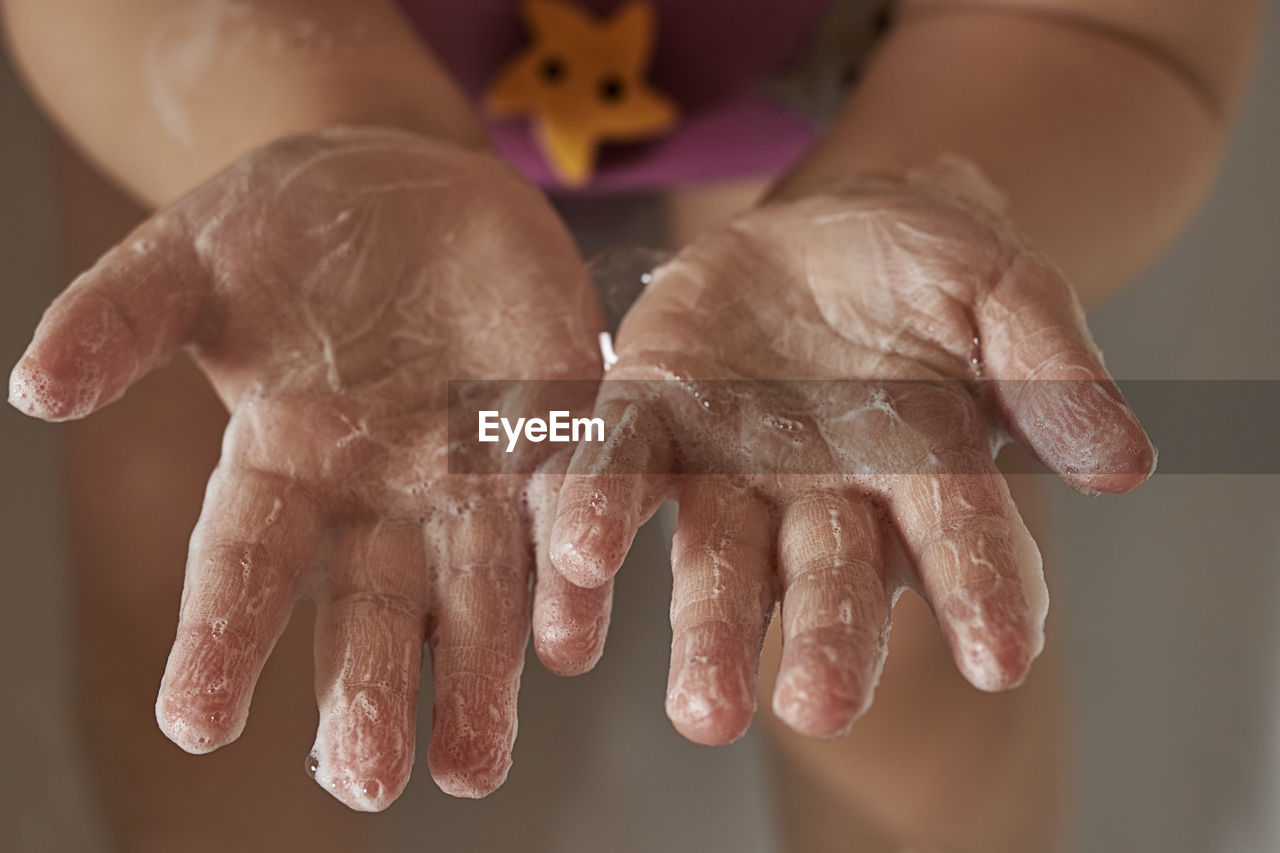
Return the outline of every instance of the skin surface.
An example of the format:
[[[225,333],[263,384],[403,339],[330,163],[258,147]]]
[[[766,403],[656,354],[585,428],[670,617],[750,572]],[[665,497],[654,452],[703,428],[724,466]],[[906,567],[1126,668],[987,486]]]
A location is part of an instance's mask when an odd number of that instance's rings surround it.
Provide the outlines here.
[[[428,762],[440,787],[458,796],[481,796],[506,778],[515,731],[515,698],[529,626],[527,588],[558,485],[554,476],[447,477],[446,378],[586,378],[599,372],[594,338],[600,322],[590,287],[566,235],[536,192],[493,159],[398,132],[365,129],[291,138],[257,152],[144,224],[53,303],[10,381],[10,401],[29,414],[54,421],[83,417],[115,399],[180,346],[188,346],[232,415],[192,542],[178,630],[156,708],[161,728],[185,750],[204,753],[233,741],[243,729],[254,684],[299,595],[317,599],[316,688],[321,717],[314,753],[316,779],[353,808],[381,810],[404,788],[413,756],[413,721],[423,640],[431,647],[437,708]],[[535,629],[541,658],[556,672],[580,672],[594,663],[610,593],[573,588],[543,563],[534,592]],[[517,464],[551,472],[566,461],[544,453]]]
[[[399,127],[471,148],[490,147],[483,125],[458,87],[392,0],[97,0],[64,0],[55,6],[40,0],[0,0],[8,44],[16,65],[49,114],[88,158],[137,200],[152,208],[169,204],[245,154],[280,137],[342,125],[370,124]]]
[[[603,443],[579,446],[564,485],[551,540],[552,560],[574,582],[588,587],[607,583],[622,562],[636,530],[665,497],[676,495],[682,509],[673,549],[672,658],[666,708],[678,730],[699,743],[723,743],[742,735],[754,710],[757,660],[775,600],[782,600],[783,659],[773,700],[774,711],[799,733],[822,736],[840,733],[867,707],[883,661],[892,601],[905,585],[916,587],[933,607],[959,669],[973,685],[990,692],[1017,685],[1042,647],[1047,598],[1038,553],[991,458],[1002,430],[1017,436],[1051,469],[1084,491],[1127,491],[1142,482],[1154,466],[1154,450],[1104,369],[1070,287],[989,204],[994,194],[959,167],[898,182],[872,182],[760,208],[695,242],[661,268],[624,322],[596,409],[611,431]],[[999,380],[986,398],[964,381],[981,377]],[[740,389],[714,380],[779,380]],[[778,470],[804,475],[762,472],[770,459],[781,459]],[[894,567],[896,542],[908,568]]]
[[[313,679],[314,607],[305,604],[294,612],[255,687],[252,716],[234,748],[203,755],[189,755],[166,738],[155,722],[156,690],[175,636],[187,548],[228,419],[226,408],[186,353],[139,381],[120,401],[85,419],[55,428],[61,453],[74,611],[74,681],[79,740],[83,745],[89,785],[113,848],[141,853],[285,850],[341,851],[371,849],[377,822],[319,791],[302,769],[316,734],[317,715]],[[55,158],[61,272],[70,281],[148,217],[63,142]]]
[[[928,166],[944,156],[958,156],[974,163],[1009,200],[1009,213],[1024,234],[1061,269],[1086,307],[1096,304],[1140,273],[1183,228],[1207,191],[1246,83],[1255,51],[1261,0],[1216,4],[1185,0],[904,0],[897,4],[895,22],[869,60],[836,119],[770,193],[771,198],[791,198],[862,175],[898,174]]]

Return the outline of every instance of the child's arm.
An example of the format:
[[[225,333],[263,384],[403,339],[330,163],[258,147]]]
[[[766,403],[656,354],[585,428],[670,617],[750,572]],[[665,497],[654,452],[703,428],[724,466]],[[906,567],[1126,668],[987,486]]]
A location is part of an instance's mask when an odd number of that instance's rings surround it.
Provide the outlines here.
[[[335,124],[377,124],[397,126],[472,147],[487,145],[486,133],[466,100],[390,0],[248,0],[239,3],[222,0],[61,0],[3,0],[4,18],[12,54],[30,86],[63,129],[104,169],[135,195],[153,206],[161,206],[202,182],[247,151],[283,135],[320,129]]]
[[[1098,299],[1134,275],[1178,232],[1205,193],[1251,66],[1261,2],[1207,3],[1191,0],[903,0],[898,21],[828,134],[773,192],[776,197],[795,197],[827,182],[867,173],[877,174],[926,165],[949,153],[975,162],[1009,198],[1015,222],[1065,271],[1085,303]]]

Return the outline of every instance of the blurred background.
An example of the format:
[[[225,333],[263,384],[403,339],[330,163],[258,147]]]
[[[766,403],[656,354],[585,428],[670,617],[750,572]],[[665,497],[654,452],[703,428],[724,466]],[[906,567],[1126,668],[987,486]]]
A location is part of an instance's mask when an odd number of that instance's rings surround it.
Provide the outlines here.
[[[1158,476],[1126,498],[1086,498],[1055,485],[1054,605],[1061,636],[1069,648],[1078,723],[1073,850],[1252,853],[1280,850],[1280,476]],[[481,804],[452,800],[435,789],[421,765],[404,798],[382,818],[384,849],[578,851],[663,849],[761,851],[773,850],[764,758],[754,734],[731,747],[708,751],[682,741],[661,710],[669,637],[651,626],[665,624],[670,579],[661,571],[662,535],[651,525],[621,577],[609,651],[597,672],[580,680],[555,681],[534,664],[528,668],[513,775],[505,787]],[[1092,326],[1117,378],[1280,379],[1280,23],[1272,8],[1257,72],[1215,190],[1184,237],[1148,274],[1092,317]],[[0,408],[0,850],[107,850],[73,723],[67,554],[55,453],[56,430]],[[51,175],[52,135],[6,64],[0,78],[0,365],[16,362],[42,310],[58,288]],[[635,228],[650,226],[642,210]]]

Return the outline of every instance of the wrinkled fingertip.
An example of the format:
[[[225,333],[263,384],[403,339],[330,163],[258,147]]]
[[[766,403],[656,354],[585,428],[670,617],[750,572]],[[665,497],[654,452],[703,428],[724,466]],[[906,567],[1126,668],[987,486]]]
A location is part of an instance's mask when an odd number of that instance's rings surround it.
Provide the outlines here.
[[[856,720],[864,714],[871,704],[872,690],[832,672],[814,673],[796,667],[788,671],[785,667],[775,686],[772,701],[772,708],[775,715],[794,731],[803,736],[826,739],[836,738],[848,732]]]
[[[506,760],[499,763],[465,761],[454,755],[439,756],[433,747],[429,752],[428,763],[432,777],[442,792],[454,797],[464,799],[480,799],[496,791],[507,779],[512,763],[508,754]]]
[[[602,586],[615,576],[624,561],[640,525],[632,510],[619,505],[611,505],[605,497],[593,503],[591,498],[584,500],[566,500],[563,491],[561,501],[549,538],[549,552],[552,563],[564,578],[579,587],[593,589]]]
[[[1104,494],[1125,494],[1134,490],[1144,483],[1147,479],[1146,475],[1112,474],[1108,475],[1075,475],[1068,478],[1071,486],[1084,495],[1093,496]]]
[[[378,775],[366,775],[342,773],[328,774],[322,768],[315,770],[314,779],[317,784],[346,806],[356,811],[371,813],[383,812],[400,796],[407,784],[408,776],[398,780],[384,778]]]
[[[700,745],[713,746],[725,745],[740,739],[748,729],[755,712],[755,703],[725,702],[711,696],[686,690],[669,693],[666,702],[666,713],[676,730],[685,738]]]
[[[545,668],[557,675],[568,676],[580,675],[591,670],[602,657],[611,619],[612,585],[586,590],[572,586],[558,576],[554,570],[542,569],[547,576],[540,575],[536,589],[531,623],[535,652]]]
[[[953,646],[953,657],[961,673],[972,686],[984,692],[995,693],[1014,689],[1025,681],[1042,644],[1023,639],[993,640],[975,638]]]
[[[1146,432],[1115,386],[1109,382],[1064,381],[1039,383],[1019,416],[1025,439],[1049,468],[1078,490],[1087,494],[1123,493],[1134,490],[1154,473],[1158,455]]]
[[[666,714],[678,732],[692,742],[710,746],[730,744],[745,734],[756,711],[755,673],[746,671],[745,665],[730,658],[714,657],[702,653],[688,655],[680,664],[674,664],[665,703]]]
[[[1158,450],[1148,443],[1146,447],[1112,460],[1108,466],[1094,473],[1080,472],[1069,474],[1067,478],[1071,485],[1079,491],[1088,495],[1111,494],[1124,494],[1135,490],[1149,479],[1155,472],[1158,462]]]
[[[15,366],[9,375],[8,401],[11,406],[26,415],[50,422],[68,421],[83,417],[95,410],[99,394],[97,384],[91,377],[69,371],[52,372],[44,365],[39,364],[30,350]]]
[[[721,745],[735,741],[745,733],[755,713],[757,705],[757,682],[760,646],[763,635],[720,620],[711,619],[683,629],[675,628],[665,707],[667,716],[678,731],[689,740],[704,745]]]
[[[957,590],[937,608],[936,612],[956,664],[962,675],[976,688],[985,692],[1000,692],[1017,687],[1025,680],[1033,662],[1044,648],[1044,609],[1029,609],[1024,593],[1010,594],[1006,585],[995,585],[980,593],[968,588]]]
[[[775,691],[772,702],[773,713],[792,730],[801,736],[823,739],[833,739],[846,734],[865,709],[863,703],[842,699],[827,698],[821,699],[799,697],[789,691],[780,688]]]
[[[614,547],[602,553],[602,543],[606,541],[606,537],[588,534],[584,536],[565,533],[559,537],[553,530],[550,551],[550,558],[555,568],[567,580],[576,586],[588,589],[594,589],[604,585],[613,578],[621,564],[623,558],[618,556]]]
[[[24,356],[12,369],[9,376],[7,401],[11,406],[24,414],[31,416],[38,416],[35,410],[35,401],[32,378]]]
[[[492,793],[505,782],[512,765],[512,751],[516,731],[514,718],[508,721],[490,719],[491,707],[488,703],[457,703],[442,708],[437,694],[436,717],[428,748],[428,768],[433,779],[443,792],[457,798],[478,799]]]
[[[433,778],[442,792],[459,799],[483,799],[503,785],[507,777],[506,773],[498,775],[461,772],[433,774]]]
[[[556,675],[570,677],[584,674],[592,670],[603,656],[604,638],[599,628],[587,629],[581,626],[569,626],[551,623],[534,628],[534,648],[539,660],[546,669]]]
[[[307,758],[306,770],[316,783],[349,808],[364,812],[378,812],[385,809],[398,798],[408,784],[414,759],[414,742],[411,726],[408,732],[395,730],[395,713],[376,713],[351,719],[322,704],[320,726],[316,741]]]
[[[162,690],[156,704],[156,718],[161,731],[174,743],[188,753],[197,755],[210,753],[235,741],[243,731],[247,716],[224,693],[214,692],[192,696],[175,696]]]

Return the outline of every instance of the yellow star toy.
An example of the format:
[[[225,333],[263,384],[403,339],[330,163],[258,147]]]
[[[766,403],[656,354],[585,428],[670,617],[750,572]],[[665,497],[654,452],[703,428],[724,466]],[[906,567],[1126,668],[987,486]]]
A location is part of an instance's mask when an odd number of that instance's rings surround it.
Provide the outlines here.
[[[647,0],[632,0],[605,21],[564,0],[525,0],[523,14],[533,39],[531,45],[502,68],[486,94],[486,106],[492,114],[503,119],[530,115],[535,138],[556,175],[565,185],[580,186],[590,179],[600,143],[637,141],[661,135],[675,124],[678,110],[672,100],[648,86],[644,78],[650,64],[655,33],[655,10]]]

